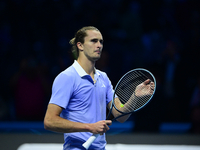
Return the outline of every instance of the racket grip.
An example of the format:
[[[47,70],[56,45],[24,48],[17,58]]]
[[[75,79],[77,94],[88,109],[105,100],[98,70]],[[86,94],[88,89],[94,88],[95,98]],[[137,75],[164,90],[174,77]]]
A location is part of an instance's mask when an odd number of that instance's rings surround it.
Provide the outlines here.
[[[99,135],[100,134],[93,134],[85,143],[84,142],[82,146],[87,150],[93,142]]]

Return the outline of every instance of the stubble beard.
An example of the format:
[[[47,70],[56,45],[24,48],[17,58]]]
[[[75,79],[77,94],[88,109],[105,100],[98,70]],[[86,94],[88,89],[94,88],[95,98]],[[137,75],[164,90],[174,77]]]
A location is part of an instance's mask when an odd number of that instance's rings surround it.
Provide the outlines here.
[[[100,56],[95,56],[97,57],[93,56],[94,57],[87,55],[86,56],[88,59],[89,60],[93,62],[95,62],[100,59],[101,55],[100,53]]]

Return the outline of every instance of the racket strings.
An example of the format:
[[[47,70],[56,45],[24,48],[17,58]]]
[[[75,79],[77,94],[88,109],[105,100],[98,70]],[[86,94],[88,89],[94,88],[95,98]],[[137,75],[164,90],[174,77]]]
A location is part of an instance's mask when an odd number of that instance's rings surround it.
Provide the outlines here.
[[[115,91],[116,95],[118,96],[120,101],[123,104],[119,106],[122,107],[123,107],[123,112],[130,112],[138,109],[144,105],[148,102],[152,95],[147,92],[145,94],[143,90],[143,96],[138,97],[135,95],[135,91],[137,86],[142,84],[145,80],[149,79],[153,82],[152,80],[153,79],[148,77],[148,73],[147,76],[145,73],[147,72],[138,71],[134,71],[125,76],[121,81],[118,86],[116,90]],[[122,109],[118,107],[117,109],[122,110]]]
[[[127,106],[131,108],[129,109],[133,109],[135,110],[139,108],[145,104],[147,103],[151,96],[148,92],[149,91],[144,92],[142,97],[138,97],[135,95],[135,91],[134,90],[134,95],[132,96],[130,102],[132,102],[128,105]],[[137,75],[137,73],[139,74],[141,79],[140,82],[135,82],[137,87],[137,85],[139,85],[146,80],[149,79],[142,71],[138,71],[140,72],[135,72]]]
[[[118,91],[117,93],[121,93],[119,94],[123,96],[122,98],[124,98],[124,102],[126,102],[126,99],[130,98],[130,93],[132,96],[133,91],[134,93],[135,88],[135,84],[137,85],[140,85],[138,84],[142,83],[142,81],[136,80],[134,81],[135,83],[134,85],[133,82],[133,81],[137,76],[137,78],[141,77],[139,75],[134,72],[133,71],[134,75],[135,76],[132,76],[130,75],[125,78],[124,79],[121,84],[122,85],[118,86],[119,88],[117,89]],[[127,94],[124,94],[124,90],[125,92],[124,88],[126,88],[126,89]],[[121,87],[122,90],[119,90],[120,87]],[[131,92],[127,92],[128,90]],[[128,86],[130,87],[127,87]]]
[[[120,85],[118,85],[117,91],[116,93],[121,96],[122,100],[122,102],[126,102],[128,99],[129,97],[130,99],[130,93],[132,96],[133,91],[134,93],[135,88],[135,84],[132,83],[134,82],[138,85],[140,84],[139,80],[132,81],[134,80],[134,79],[139,77],[138,75],[134,73],[134,76],[130,76],[130,73],[128,77],[127,75],[125,79],[124,77],[124,81],[123,79]],[[125,89],[127,93],[125,95],[124,93]],[[130,92],[127,92],[128,91]]]

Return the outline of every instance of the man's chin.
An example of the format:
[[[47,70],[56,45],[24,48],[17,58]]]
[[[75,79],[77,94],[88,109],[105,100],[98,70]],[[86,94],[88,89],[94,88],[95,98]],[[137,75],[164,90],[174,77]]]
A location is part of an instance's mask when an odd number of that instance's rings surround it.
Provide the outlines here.
[[[89,60],[95,62],[100,59],[101,56],[99,55],[100,56],[92,57],[87,57]]]
[[[92,61],[96,61],[100,59],[100,55],[99,57],[95,57],[91,58],[94,60]]]

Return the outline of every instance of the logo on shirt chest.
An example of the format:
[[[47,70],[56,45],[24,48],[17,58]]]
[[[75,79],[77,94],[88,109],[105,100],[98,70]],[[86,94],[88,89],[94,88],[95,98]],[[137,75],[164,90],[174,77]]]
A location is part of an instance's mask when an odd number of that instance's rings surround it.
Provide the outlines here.
[[[102,83],[101,87],[105,87],[106,86]]]

